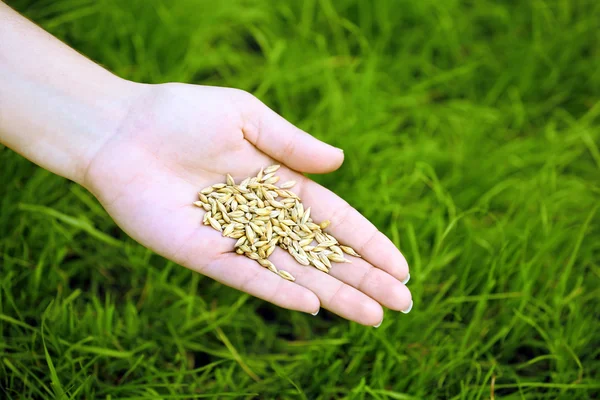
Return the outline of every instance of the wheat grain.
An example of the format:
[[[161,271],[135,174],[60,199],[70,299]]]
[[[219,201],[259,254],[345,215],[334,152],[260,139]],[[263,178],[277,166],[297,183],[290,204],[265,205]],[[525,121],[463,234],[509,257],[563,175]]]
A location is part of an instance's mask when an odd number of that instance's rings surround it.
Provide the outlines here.
[[[285,279],[293,282],[295,279],[291,274],[284,270],[280,270],[279,269],[278,274]]]
[[[255,241],[255,237],[254,232],[250,226],[246,224],[245,229],[246,235],[248,239],[248,241],[252,243],[253,242]]]
[[[289,189],[296,185],[296,181],[292,180],[290,180],[280,185],[280,188],[285,189]]]
[[[233,178],[230,174],[228,174],[226,175],[227,185],[232,186],[236,185],[235,184],[235,182]]]
[[[222,228],[218,221],[215,219],[211,217],[209,217],[208,220],[211,226],[215,229],[221,232]]]
[[[319,260],[329,269],[333,268],[332,267],[332,266],[329,259],[328,259],[326,254],[323,253],[325,252],[321,252],[317,255],[319,256]]]
[[[331,254],[326,257],[328,258],[332,261],[340,263],[351,263],[351,261],[337,254]]]
[[[234,224],[228,224],[225,228],[224,230],[223,228],[222,236],[228,236],[233,233],[235,226]]]
[[[222,236],[236,239],[235,252],[256,261],[262,266],[290,281],[296,280],[289,272],[277,269],[268,259],[277,247],[284,249],[300,264],[307,266],[311,265],[327,274],[332,267],[331,262],[349,263],[344,254],[360,257],[352,247],[339,245],[338,239],[322,231],[331,225],[328,219],[318,224],[311,219],[311,207],[305,208],[300,198],[290,190],[297,183],[293,180],[287,181],[278,187],[275,185],[281,178],[275,174],[281,166],[272,165],[263,169],[254,177],[249,177],[236,184],[232,175],[226,174],[226,183],[216,183],[198,192],[198,201],[193,202],[194,206],[204,209],[203,224],[221,232]]]
[[[339,247],[346,253],[353,256],[357,257],[361,257],[360,255],[356,253],[356,251],[352,248],[348,246],[346,246],[340,245]]]
[[[264,173],[268,174],[276,172],[280,167],[280,165],[272,165],[266,168],[265,167]]]
[[[328,273],[329,271],[327,267],[320,261],[316,258],[312,257],[310,261],[315,267],[323,272],[324,272]]]
[[[264,249],[264,247],[263,249],[262,247],[258,249],[258,254],[261,259],[265,259],[267,258],[266,253]]]
[[[234,247],[237,248],[243,245],[247,242],[247,237],[245,236],[243,236],[238,239],[239,240],[235,243]]]
[[[204,194],[201,192],[199,192],[198,195],[199,200],[203,202],[204,203],[208,203],[208,199],[205,194]]]

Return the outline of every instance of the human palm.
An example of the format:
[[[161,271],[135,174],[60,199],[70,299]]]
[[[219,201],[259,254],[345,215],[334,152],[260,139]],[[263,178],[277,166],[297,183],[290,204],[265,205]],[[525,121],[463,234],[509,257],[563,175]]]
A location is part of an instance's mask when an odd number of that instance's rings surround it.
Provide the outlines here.
[[[395,310],[408,310],[412,305],[410,292],[402,282],[408,278],[408,267],[402,255],[388,239],[354,209],[333,193],[305,177],[301,173],[324,173],[337,169],[343,161],[342,151],[319,141],[290,124],[249,94],[233,89],[177,84],[145,86],[117,132],[110,136],[93,158],[86,175],[85,184],[98,198],[120,227],[136,240],[165,257],[225,284],[286,308],[314,313],[323,307],[341,316],[366,325],[378,325],[383,317],[382,305]],[[277,248],[269,259],[278,267],[293,274],[297,281],[290,282],[267,270],[254,261],[235,254],[233,247],[235,240],[222,237],[220,232],[201,224],[203,210],[193,206],[198,190],[222,180],[228,172],[238,181],[256,174],[260,168],[273,163],[283,164],[278,173],[283,180],[297,180],[294,190],[311,209],[315,221],[332,220],[328,230],[344,244],[354,247],[364,258],[352,258],[352,264],[334,264],[329,275],[298,263],[282,249]]]

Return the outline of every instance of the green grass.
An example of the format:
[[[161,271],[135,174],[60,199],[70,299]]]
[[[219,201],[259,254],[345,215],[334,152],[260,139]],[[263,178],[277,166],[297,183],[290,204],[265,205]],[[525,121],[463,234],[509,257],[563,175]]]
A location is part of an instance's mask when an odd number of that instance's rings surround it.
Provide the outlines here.
[[[243,88],[254,93],[288,119],[321,138],[345,149],[346,162],[339,172],[316,178],[348,200],[398,244],[410,262],[415,306],[410,315],[388,312],[380,329],[362,327],[324,311],[317,317],[283,310],[234,291],[176,265],[144,249],[122,233],[88,192],[35,166],[5,148],[0,151],[0,398],[122,398],[475,399],[495,398],[512,399],[586,399],[600,396],[600,1],[568,1],[387,1],[331,0],[281,1],[13,0],[11,4],[85,54],[125,78],[147,82],[176,81]]]

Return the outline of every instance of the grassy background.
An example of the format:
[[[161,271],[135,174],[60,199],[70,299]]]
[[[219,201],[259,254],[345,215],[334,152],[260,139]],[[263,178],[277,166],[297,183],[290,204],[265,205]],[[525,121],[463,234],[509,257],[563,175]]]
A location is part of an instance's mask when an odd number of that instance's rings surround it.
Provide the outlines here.
[[[323,311],[316,317],[279,309],[222,286],[152,254],[121,233],[88,192],[31,164],[5,148],[0,148],[0,398],[173,398],[408,399],[427,398],[588,399],[600,394],[600,1],[565,1],[437,1],[308,0],[304,1],[104,0],[12,0],[10,4],[88,56],[125,78],[148,82],[176,81],[237,87],[251,91],[291,121],[346,151],[346,162],[339,172],[316,178],[353,204],[395,241],[410,261],[415,305],[410,315],[388,312],[380,329],[361,327]]]

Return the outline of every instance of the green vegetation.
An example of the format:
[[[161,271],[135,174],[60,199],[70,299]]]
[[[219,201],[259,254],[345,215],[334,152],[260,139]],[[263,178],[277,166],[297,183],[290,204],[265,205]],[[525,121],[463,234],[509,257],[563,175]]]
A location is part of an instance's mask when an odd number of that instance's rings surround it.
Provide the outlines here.
[[[348,200],[398,244],[410,262],[415,306],[410,315],[388,312],[380,329],[362,327],[322,310],[318,317],[282,310],[223,286],[158,257],[131,240],[117,228],[89,192],[30,163],[4,147],[0,151],[0,398],[137,398],[472,399],[499,398],[510,399],[588,399],[600,394],[600,3],[594,0],[568,1],[379,1],[357,0],[254,1],[154,0],[13,0],[10,4],[85,54],[125,78],[148,82],[177,81],[248,89],[295,124],[345,150],[346,163],[337,173],[315,178]]]

